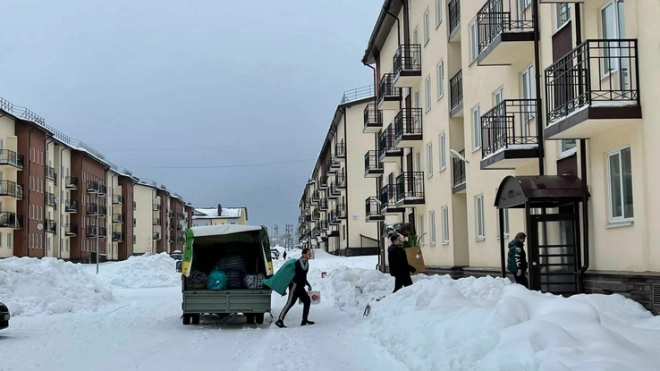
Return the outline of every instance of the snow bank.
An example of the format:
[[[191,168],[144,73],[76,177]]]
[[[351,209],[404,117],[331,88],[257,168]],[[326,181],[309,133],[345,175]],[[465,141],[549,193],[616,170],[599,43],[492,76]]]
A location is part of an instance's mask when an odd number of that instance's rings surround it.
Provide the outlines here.
[[[104,265],[100,268],[98,277],[99,281],[103,282],[113,287],[122,288],[154,288],[173,287],[181,285],[181,274],[176,271],[176,260],[171,258],[167,253],[162,253],[158,254],[146,254],[139,256],[133,256],[124,261]]]
[[[392,294],[393,278],[374,270],[344,267],[331,271],[321,283],[324,300],[353,316],[362,315],[367,304],[371,307],[367,323],[369,333],[392,354],[412,370],[605,370],[655,370],[660,362],[660,317],[655,317],[635,302],[618,295],[579,295],[568,298],[531,291],[504,279],[491,277],[454,280],[447,276],[414,276],[414,285]]]
[[[84,272],[82,266],[52,258],[13,258],[0,259],[0,300],[6,304],[14,316],[23,315],[27,316],[41,314],[54,314],[87,311],[94,311],[104,305],[115,301],[111,292],[102,285],[98,283],[94,277]]]

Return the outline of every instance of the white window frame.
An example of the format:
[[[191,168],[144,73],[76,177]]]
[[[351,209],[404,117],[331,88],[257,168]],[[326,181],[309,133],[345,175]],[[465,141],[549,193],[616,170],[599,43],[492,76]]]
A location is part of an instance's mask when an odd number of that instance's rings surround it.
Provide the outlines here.
[[[626,150],[630,151],[630,159],[631,179],[632,177],[632,150],[629,145],[607,153],[606,158],[608,193],[608,214],[610,223],[616,224],[617,223],[621,223],[632,222],[634,219],[634,193],[631,186],[631,195],[633,199],[633,206],[632,215],[628,216],[625,215],[625,200],[626,196],[624,192],[624,188],[623,159],[622,152]],[[619,185],[621,193],[621,216],[613,216],[613,204],[614,202],[612,190],[612,175],[610,163],[610,157],[619,156],[619,162],[620,180]]]
[[[450,238],[449,221],[449,217],[448,206],[442,206],[441,210],[442,214],[441,218],[442,220],[442,244],[445,245],[449,244]]]
[[[433,176],[433,150],[432,141],[427,144],[427,177],[430,178]]]
[[[610,6],[613,6],[613,15],[614,19],[613,30],[614,32],[613,39],[625,39],[625,24],[622,31],[619,21],[621,16],[620,14],[619,3],[623,4],[623,0],[611,0],[602,5],[599,9],[598,15],[599,23],[599,33],[602,39],[611,39],[605,33],[604,27],[605,23],[602,12]],[[619,52],[617,49],[610,50],[614,59],[608,59],[604,52],[601,66],[603,73],[603,77],[607,77],[611,74],[619,71],[619,60],[618,56]]]
[[[475,18],[469,25],[469,36],[470,64],[477,60],[479,54],[479,50],[478,29],[477,21]]]
[[[413,32],[413,44],[419,44],[418,33],[418,27],[416,27]]]
[[[429,43],[430,39],[430,14],[428,9],[427,9],[424,14],[423,22],[424,40],[424,46],[425,46]]]
[[[577,149],[577,140],[573,139],[571,140],[560,140],[559,142],[559,146],[560,158],[566,157],[576,153]],[[573,145],[572,146],[568,144],[568,141],[573,141]]]
[[[447,167],[447,160],[446,151],[447,153],[446,144],[446,136],[445,132],[444,132],[440,134],[439,139],[440,164],[440,172],[444,171]]]
[[[570,22],[572,18],[572,13],[571,15],[572,8],[570,3],[555,3],[553,9],[554,17],[554,21],[555,31],[559,31],[560,30]],[[560,20],[561,9],[564,5],[568,7],[568,17],[565,21],[560,23],[561,19]]]
[[[422,156],[421,152],[416,152],[415,156],[416,164],[416,169],[408,170],[411,171],[422,171],[423,167],[422,166]]]
[[[475,233],[477,241],[483,241],[486,237],[485,219],[484,206],[484,194],[480,194],[475,197]]]
[[[510,227],[509,210],[505,208],[504,210],[503,208],[504,218],[504,238],[507,238],[510,234]],[[496,217],[497,235],[497,239],[501,238],[500,234],[499,215],[499,211],[500,210],[496,209]]]
[[[444,90],[445,82],[444,65],[444,61],[442,60],[438,63],[437,68],[438,77],[437,82],[438,86],[437,87],[437,96],[438,94],[437,100],[440,100],[445,94],[445,88]]]
[[[7,246],[8,248],[12,248],[12,241],[13,243],[12,239],[13,237],[12,233],[8,233],[7,236]]]
[[[419,225],[419,231],[420,231],[419,235],[419,239],[420,241],[422,240],[425,233],[424,218],[424,214],[420,214],[418,215]],[[422,245],[421,241],[420,244],[421,245]]]
[[[437,241],[436,236],[436,223],[435,212],[436,211],[433,210],[429,211],[429,219],[430,239],[430,244],[431,246],[435,246]]]
[[[532,0],[517,0],[518,12],[519,19],[523,19],[524,13],[528,10],[532,3]]]
[[[473,151],[479,150],[482,146],[482,132],[481,123],[480,104],[471,109],[472,133],[472,141]]]
[[[421,102],[420,91],[418,90],[416,90],[414,94],[414,98],[415,102],[414,101],[415,107],[416,108],[422,108],[421,106]]]
[[[530,100],[535,99],[534,69],[534,65],[532,64],[523,69],[520,73],[520,87],[521,95],[522,99],[528,99]],[[523,136],[527,136],[529,132],[528,124],[531,120],[535,118],[535,113],[536,105],[529,107],[526,105],[524,109],[524,123],[522,126],[522,132]]]
[[[425,102],[426,108],[425,106],[426,112],[427,112],[431,110],[431,104],[432,100],[431,91],[431,79],[430,75],[428,75],[425,80]]]
[[[435,13],[436,29],[441,25],[442,21],[443,9],[442,0],[435,0]]]

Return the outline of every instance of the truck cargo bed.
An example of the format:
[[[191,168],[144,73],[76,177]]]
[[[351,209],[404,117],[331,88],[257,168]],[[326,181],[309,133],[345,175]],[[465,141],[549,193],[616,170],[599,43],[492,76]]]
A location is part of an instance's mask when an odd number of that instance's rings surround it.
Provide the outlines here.
[[[183,292],[183,313],[244,313],[265,313],[271,311],[271,290],[266,289],[250,290],[242,290],[224,290],[220,291],[204,290],[187,290]]]

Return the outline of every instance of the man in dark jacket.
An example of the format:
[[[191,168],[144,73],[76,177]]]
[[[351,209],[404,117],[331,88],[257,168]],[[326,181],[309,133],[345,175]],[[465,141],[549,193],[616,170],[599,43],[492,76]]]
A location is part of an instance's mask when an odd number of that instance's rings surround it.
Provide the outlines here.
[[[311,292],[312,288],[307,279],[307,275],[309,268],[309,260],[312,256],[312,251],[308,248],[302,249],[302,256],[295,264],[295,274],[288,288],[289,294],[287,302],[282,310],[278,319],[275,323],[278,327],[282,328],[286,327],[283,322],[284,319],[289,310],[290,310],[299,298],[303,304],[303,312],[301,326],[316,324],[315,322],[308,320],[311,302],[309,295],[305,290],[306,285]]]
[[[524,243],[526,238],[526,234],[520,231],[513,240],[508,245],[509,250],[508,253],[508,269],[514,276],[516,283],[520,284],[528,288],[528,281],[526,275],[528,265],[524,248]]]
[[[388,259],[390,274],[395,277],[395,287],[393,292],[396,292],[403,287],[406,287],[412,285],[411,273],[415,273],[416,269],[409,264],[408,262],[406,253],[401,245],[404,237],[398,233],[389,238],[392,243],[388,249]]]

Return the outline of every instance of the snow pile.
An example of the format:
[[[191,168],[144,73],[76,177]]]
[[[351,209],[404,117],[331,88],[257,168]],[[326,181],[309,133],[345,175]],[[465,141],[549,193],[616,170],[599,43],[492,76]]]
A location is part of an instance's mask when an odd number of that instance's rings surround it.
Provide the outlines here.
[[[414,276],[414,285],[392,294],[393,278],[374,270],[344,267],[331,271],[321,282],[323,299],[350,315],[362,315],[367,303],[371,308],[367,324],[369,334],[411,370],[605,370],[656,370],[660,360],[660,317],[655,317],[637,303],[618,295],[578,295],[568,298],[528,290],[505,279],[488,277],[454,280],[447,276]]]
[[[7,305],[14,316],[20,315],[55,314],[88,311],[95,311],[100,307],[115,301],[112,292],[97,282],[95,278],[83,271],[82,266],[52,258],[45,258],[41,259],[24,257],[20,258],[13,257],[5,259],[0,259],[0,300]]]
[[[170,257],[167,253],[153,254],[150,253],[139,256],[133,256],[124,261],[103,265],[99,271],[98,279],[102,282],[114,287],[121,288],[154,288],[173,287],[181,285],[181,274],[176,271],[176,260]]]

